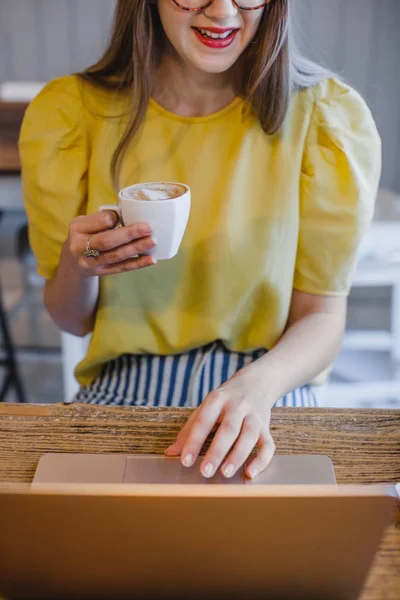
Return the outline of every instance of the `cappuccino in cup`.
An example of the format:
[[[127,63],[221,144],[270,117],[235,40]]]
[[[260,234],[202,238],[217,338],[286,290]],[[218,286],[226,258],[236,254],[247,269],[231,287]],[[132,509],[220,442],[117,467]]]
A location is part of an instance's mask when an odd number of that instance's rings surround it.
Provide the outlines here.
[[[152,184],[148,184],[123,190],[124,196],[134,200],[147,201],[158,201],[176,198],[182,195],[186,192],[186,188],[178,184],[156,183]]]
[[[184,184],[172,182],[150,182],[132,185],[123,189],[119,193],[119,204],[102,205],[99,210],[112,210],[117,213],[120,221],[123,226],[141,222],[149,222],[153,231],[153,236],[158,244],[154,248],[143,253],[161,260],[171,258],[177,254],[187,225],[190,211],[190,188]]]

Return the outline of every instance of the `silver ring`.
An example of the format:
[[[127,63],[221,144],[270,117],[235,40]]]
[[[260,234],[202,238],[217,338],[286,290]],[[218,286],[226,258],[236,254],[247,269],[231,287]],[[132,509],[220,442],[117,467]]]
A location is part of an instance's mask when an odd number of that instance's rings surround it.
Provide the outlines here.
[[[88,258],[96,258],[100,256],[100,251],[91,248],[90,243],[91,236],[90,235],[86,243],[86,247],[85,251],[84,256]]]

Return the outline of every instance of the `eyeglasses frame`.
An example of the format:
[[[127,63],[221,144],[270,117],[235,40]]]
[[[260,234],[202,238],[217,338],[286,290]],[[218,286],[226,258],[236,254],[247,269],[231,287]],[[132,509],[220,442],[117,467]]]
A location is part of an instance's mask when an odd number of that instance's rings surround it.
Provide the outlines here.
[[[204,5],[198,8],[191,8],[185,7],[179,4],[178,0],[172,0],[175,5],[179,8],[185,11],[190,12],[199,12],[209,7],[215,0],[210,0]],[[236,0],[232,0],[232,2],[239,10],[243,10],[250,11],[259,10],[267,6],[272,0],[264,0],[263,4],[261,4],[255,7],[251,7],[245,8],[241,7]]]

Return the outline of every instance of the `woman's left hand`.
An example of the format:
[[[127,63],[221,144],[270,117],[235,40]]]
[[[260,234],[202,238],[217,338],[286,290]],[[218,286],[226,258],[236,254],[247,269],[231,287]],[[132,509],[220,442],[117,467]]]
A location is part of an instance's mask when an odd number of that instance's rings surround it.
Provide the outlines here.
[[[269,430],[272,403],[249,366],[241,370],[219,388],[208,395],[202,403],[193,413],[178,435],[176,441],[164,452],[169,456],[181,456],[182,464],[189,467],[195,462],[208,435],[217,427],[214,438],[201,464],[201,473],[207,478],[212,477],[219,468],[225,477],[232,477],[249,457],[255,446],[258,446],[258,454],[246,467],[245,473],[249,478],[253,478],[267,467],[273,456],[275,449],[275,445]]]

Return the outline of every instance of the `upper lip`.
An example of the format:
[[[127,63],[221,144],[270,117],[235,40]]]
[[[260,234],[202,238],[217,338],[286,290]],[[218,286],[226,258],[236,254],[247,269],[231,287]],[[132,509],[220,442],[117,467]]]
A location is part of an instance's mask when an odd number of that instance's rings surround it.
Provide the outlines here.
[[[213,33],[221,34],[227,32],[227,31],[231,31],[239,29],[240,28],[234,27],[219,28],[215,27],[205,27],[197,26],[194,28],[199,29],[209,31]]]

